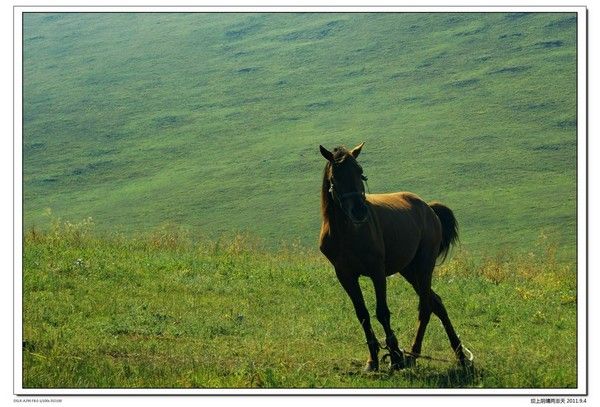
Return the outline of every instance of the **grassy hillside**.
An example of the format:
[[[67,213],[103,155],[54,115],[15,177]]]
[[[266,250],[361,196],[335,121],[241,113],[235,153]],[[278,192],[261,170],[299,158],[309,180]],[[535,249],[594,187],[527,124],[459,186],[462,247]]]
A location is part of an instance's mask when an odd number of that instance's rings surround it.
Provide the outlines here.
[[[194,236],[248,231],[275,245],[284,239],[314,247],[319,227],[319,189],[324,163],[317,146],[352,145],[367,141],[361,157],[372,193],[409,189],[427,200],[440,199],[454,209],[461,225],[463,245],[473,252],[482,253],[504,249],[532,250],[540,233],[556,235],[564,256],[574,259],[576,194],[576,16],[572,14],[528,13],[410,14],[253,14],[31,14],[24,17],[24,204],[26,225],[48,226],[45,212],[49,207],[57,217],[76,220],[92,216],[103,231],[144,231],[167,223],[187,227]]]
[[[433,286],[442,297],[459,335],[475,356],[475,371],[465,372],[450,362],[419,360],[417,367],[390,374],[386,367],[378,374],[360,373],[367,356],[365,340],[348,298],[323,258],[299,248],[265,252],[241,237],[225,242],[205,241],[193,243],[184,235],[169,231],[134,237],[112,236],[100,238],[91,233],[87,225],[57,224],[48,233],[30,232],[25,237],[23,296],[23,384],[25,388],[323,388],[423,388],[458,387],[491,388],[564,388],[576,386],[576,280],[573,268],[556,262],[554,248],[544,243],[541,256],[487,258],[481,266],[476,266],[471,257],[461,254],[437,270]],[[392,323],[402,347],[408,348],[415,336],[418,300],[409,284],[399,277],[389,278],[388,300],[392,314]],[[423,354],[442,359],[453,359],[448,341],[440,322],[433,317],[425,337]],[[361,280],[368,307],[374,312],[373,285]],[[382,328],[374,322],[375,333],[383,340]]]

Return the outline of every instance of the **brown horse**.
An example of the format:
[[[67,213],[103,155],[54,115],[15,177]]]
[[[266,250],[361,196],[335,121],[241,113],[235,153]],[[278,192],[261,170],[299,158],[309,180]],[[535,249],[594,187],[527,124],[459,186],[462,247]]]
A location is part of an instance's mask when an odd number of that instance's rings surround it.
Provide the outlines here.
[[[462,344],[452,325],[441,299],[431,288],[432,274],[438,257],[446,258],[450,247],[458,238],[458,226],[452,211],[440,203],[426,203],[417,196],[408,192],[384,194],[365,194],[363,170],[356,160],[364,146],[364,142],[350,151],[343,147],[337,147],[331,152],[320,145],[321,154],[328,160],[324,171],[321,196],[322,224],[320,235],[320,250],[333,265],[338,279],[352,301],[356,314],[365,334],[369,353],[366,369],[370,371],[379,369],[378,351],[380,345],[372,329],[368,310],[365,305],[358,279],[360,275],[369,277],[373,282],[376,298],[376,315],[384,330],[392,369],[399,369],[413,364],[420,353],[424,334],[432,312],[441,319],[456,356],[463,365],[467,362],[465,355],[468,351]],[[419,324],[410,356],[399,349],[398,342],[390,325],[390,313],[386,299],[386,277],[399,272],[413,287],[419,298]]]

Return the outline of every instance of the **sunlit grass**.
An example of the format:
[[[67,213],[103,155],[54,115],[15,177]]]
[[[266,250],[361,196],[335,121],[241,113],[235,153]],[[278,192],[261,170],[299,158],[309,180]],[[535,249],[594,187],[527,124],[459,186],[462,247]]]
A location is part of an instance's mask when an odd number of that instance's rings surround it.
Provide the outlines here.
[[[361,387],[427,388],[450,387],[501,388],[576,387],[576,271],[572,265],[555,261],[555,246],[540,238],[542,257],[532,253],[520,256],[504,253],[481,260],[461,250],[436,270],[433,286],[443,299],[458,333],[475,355],[475,371],[467,374],[452,363],[421,360],[416,368],[391,374],[384,368],[380,374],[369,375],[361,372],[367,354],[362,333],[350,303],[328,263],[319,254],[296,245],[267,250],[249,236],[226,237],[218,240],[193,241],[186,232],[173,227],[135,236],[96,235],[89,220],[79,223],[56,222],[47,232],[31,229],[25,234],[23,287],[23,375],[25,388],[136,388],[252,388],[340,388]],[[415,333],[418,301],[411,287],[399,277],[391,277],[388,292],[393,327],[403,347],[409,347]],[[440,323],[433,318],[425,338],[423,353],[439,359],[452,359],[452,352]],[[374,311],[373,287],[368,280],[361,280],[368,306]],[[382,329],[375,323],[376,334],[383,340]]]

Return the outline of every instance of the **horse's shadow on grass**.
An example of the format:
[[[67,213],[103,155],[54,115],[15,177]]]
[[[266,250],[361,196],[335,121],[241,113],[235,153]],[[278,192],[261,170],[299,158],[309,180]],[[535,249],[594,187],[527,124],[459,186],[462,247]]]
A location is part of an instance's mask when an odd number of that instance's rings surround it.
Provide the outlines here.
[[[382,366],[378,372],[365,372],[363,362],[354,359],[351,363],[352,367],[342,372],[342,375],[353,377],[367,378],[374,381],[387,382],[391,381],[395,382],[402,383],[402,387],[413,388],[457,388],[480,387],[484,373],[483,369],[479,368],[474,365],[464,367],[457,364],[449,366],[442,367],[427,363],[421,363],[414,367],[393,371],[386,366]]]

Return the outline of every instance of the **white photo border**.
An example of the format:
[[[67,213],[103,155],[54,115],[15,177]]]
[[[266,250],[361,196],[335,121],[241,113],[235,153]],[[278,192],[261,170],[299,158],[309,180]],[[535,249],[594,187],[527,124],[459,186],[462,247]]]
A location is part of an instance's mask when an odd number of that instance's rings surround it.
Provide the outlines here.
[[[13,11],[13,95],[14,187],[13,206],[14,225],[13,236],[14,247],[13,258],[14,303],[13,325],[13,393],[20,396],[145,395],[177,396],[182,395],[402,395],[443,396],[552,396],[559,397],[588,395],[588,243],[588,201],[587,88],[587,8],[583,6],[483,6],[378,6],[374,7],[358,6],[225,6],[14,6]],[[376,389],[354,388],[316,389],[218,389],[124,389],[120,388],[106,389],[41,389],[23,388],[22,365],[22,304],[23,202],[22,177],[23,163],[22,147],[23,137],[22,115],[23,97],[22,22],[24,13],[41,12],[105,12],[133,13],[140,12],[183,12],[222,13],[245,12],[249,13],[312,12],[330,13],[369,12],[395,13],[402,12],[483,12],[516,12],[577,13],[577,277],[577,387],[573,388],[465,389]]]

